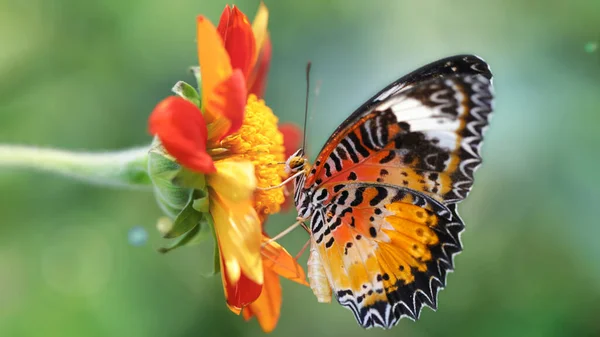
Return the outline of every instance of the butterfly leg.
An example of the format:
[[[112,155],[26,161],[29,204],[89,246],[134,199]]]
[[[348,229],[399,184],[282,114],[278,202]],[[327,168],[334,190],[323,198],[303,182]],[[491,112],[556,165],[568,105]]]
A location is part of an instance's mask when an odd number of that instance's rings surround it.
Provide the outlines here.
[[[292,231],[299,226],[304,226],[305,228],[304,222],[306,219],[298,217],[296,222],[284,230],[267,241],[263,243],[263,247],[271,242],[276,241],[281,238],[288,234]]]
[[[309,246],[311,240],[309,239],[308,239],[296,256],[295,255],[294,259],[297,260],[301,257],[308,247],[308,244]]]

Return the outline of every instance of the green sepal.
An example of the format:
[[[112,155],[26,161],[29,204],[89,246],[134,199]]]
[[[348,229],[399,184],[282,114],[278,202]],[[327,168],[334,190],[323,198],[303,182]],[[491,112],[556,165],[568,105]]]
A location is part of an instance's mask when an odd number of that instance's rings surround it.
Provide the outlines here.
[[[193,208],[197,211],[201,213],[208,213],[209,211],[209,198],[207,197],[201,197],[193,200]]]
[[[205,175],[201,173],[191,171],[187,169],[182,167],[172,180],[171,179],[172,183],[181,187],[190,188],[203,191],[206,190],[206,182]]]
[[[214,249],[213,271],[206,276],[211,276],[219,272],[220,268],[219,252],[212,218],[209,212],[209,201],[205,175],[191,171],[179,165],[163,148],[158,138],[155,138],[149,153],[148,170],[153,183],[156,197],[160,206],[167,215],[174,220],[170,226],[163,226],[163,237],[170,239],[177,238],[167,246],[159,249],[162,254],[183,246],[203,242],[213,237]]]
[[[175,238],[180,236],[192,230],[196,226],[198,225],[203,215],[193,208],[194,200],[190,198],[189,202],[183,209],[176,217],[173,223],[173,225],[168,232],[164,234],[163,238]]]
[[[173,184],[173,179],[175,179],[182,169],[180,165],[176,163],[174,159],[167,155],[161,145],[159,140],[156,137],[148,154],[148,173],[152,181],[156,199],[163,212],[171,218],[175,218],[185,207],[189,201],[193,190],[192,188],[180,186]]]
[[[174,93],[191,102],[197,106],[200,107],[201,98],[196,89],[187,83],[183,81],[178,81],[172,89]]]
[[[190,71],[196,80],[197,84],[198,92],[202,92],[202,83],[200,67],[198,66],[192,66],[191,68],[190,66]]]
[[[205,221],[201,221],[189,231],[166,247],[158,249],[159,253],[166,253],[183,246],[201,243],[211,238],[210,230],[207,225]]]
[[[213,239],[213,268],[211,272],[202,274],[205,277],[212,277],[220,272],[220,252],[216,232],[214,228],[214,222],[210,213],[206,213],[204,218],[206,221],[207,227],[210,227]]]

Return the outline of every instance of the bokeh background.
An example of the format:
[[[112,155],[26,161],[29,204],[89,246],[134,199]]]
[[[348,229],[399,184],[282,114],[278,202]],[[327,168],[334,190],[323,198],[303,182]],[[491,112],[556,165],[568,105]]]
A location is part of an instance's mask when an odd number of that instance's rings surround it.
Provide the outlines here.
[[[274,54],[266,100],[283,121],[303,122],[305,62],[313,61],[312,83],[320,83],[318,93],[312,90],[308,128],[308,145],[313,157],[334,128],[363,101],[401,75],[435,59],[459,53],[474,53],[488,60],[494,73],[497,97],[494,117],[483,148],[484,164],[477,174],[473,193],[459,208],[468,228],[463,236],[465,250],[456,260],[456,271],[448,277],[448,288],[440,293],[437,313],[425,308],[419,322],[404,320],[391,331],[360,329],[349,311],[335,304],[318,304],[309,289],[284,280],[284,300],[280,322],[272,336],[600,336],[600,224],[598,220],[600,145],[600,2],[592,0],[508,1],[346,1],[342,0],[302,1],[265,0],[271,14],[270,26]],[[211,267],[211,247],[184,248],[162,256],[155,250],[165,244],[154,227],[160,214],[152,193],[101,188],[37,172],[3,169],[0,173],[0,336],[170,336],[262,336],[257,321],[247,323],[229,312],[224,303],[220,277],[202,277]],[[186,68],[196,63],[195,16],[201,12],[216,23],[226,1],[93,0],[0,0],[0,142],[48,146],[76,150],[113,150],[150,143],[145,121],[155,104],[169,93],[176,80],[193,81]],[[269,227],[274,234],[293,222],[295,214],[273,216]],[[281,241],[294,253],[307,237],[300,229]],[[238,5],[252,18],[259,1],[237,1]],[[137,247],[127,239],[131,229],[149,236]]]

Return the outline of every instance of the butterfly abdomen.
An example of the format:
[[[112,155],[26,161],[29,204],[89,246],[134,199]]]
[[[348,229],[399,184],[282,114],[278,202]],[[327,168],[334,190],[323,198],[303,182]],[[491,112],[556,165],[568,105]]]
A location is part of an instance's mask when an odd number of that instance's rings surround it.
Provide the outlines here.
[[[311,245],[310,254],[307,265],[308,275],[310,286],[319,303],[330,303],[332,298],[332,291],[324,268],[321,262],[314,240],[311,240]]]

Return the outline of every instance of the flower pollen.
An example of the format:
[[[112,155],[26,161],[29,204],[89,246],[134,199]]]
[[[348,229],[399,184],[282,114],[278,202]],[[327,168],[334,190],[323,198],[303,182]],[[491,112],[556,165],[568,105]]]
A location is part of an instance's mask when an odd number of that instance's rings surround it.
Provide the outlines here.
[[[219,145],[229,151],[228,157],[235,157],[246,160],[251,161],[254,166],[258,187],[268,187],[280,184],[285,175],[284,166],[276,164],[285,160],[285,150],[283,144],[283,135],[278,128],[278,119],[262,99],[258,99],[254,94],[250,94],[247,101],[243,123],[238,132],[224,138]],[[284,199],[283,189],[279,188],[265,191],[257,190],[254,195],[254,207],[259,215],[263,220],[267,215],[279,212]]]

